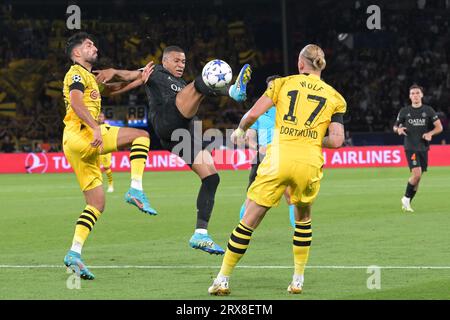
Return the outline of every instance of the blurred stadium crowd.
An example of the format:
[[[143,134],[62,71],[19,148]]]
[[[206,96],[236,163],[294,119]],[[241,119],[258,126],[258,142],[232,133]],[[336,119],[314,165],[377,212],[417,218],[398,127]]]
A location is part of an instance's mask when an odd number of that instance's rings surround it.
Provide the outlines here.
[[[366,26],[366,1],[319,1],[313,5],[288,0],[287,20],[288,58],[289,73],[295,73],[298,52],[306,43],[318,43],[324,49],[328,63],[323,77],[346,97],[348,104],[346,127],[350,132],[389,132],[400,108],[409,102],[408,89],[412,83],[418,83],[425,87],[424,103],[433,106],[440,116],[445,130],[449,130],[450,102],[450,14],[449,1],[401,1],[382,7],[382,30],[368,30]],[[98,68],[112,67],[134,69],[142,66],[150,60],[160,63],[163,47],[175,44],[186,50],[187,62],[184,78],[189,82],[200,73],[203,65],[214,57],[226,60],[236,73],[244,63],[250,63],[254,70],[247,104],[241,105],[227,99],[206,99],[199,114],[205,128],[234,128],[251,103],[264,91],[266,77],[272,74],[283,75],[282,28],[281,14],[275,14],[265,6],[256,6],[250,1],[247,8],[228,5],[218,0],[216,5],[198,6],[192,4],[135,6],[125,9],[120,1],[108,11],[82,10],[82,29],[94,34],[98,39],[99,59]],[[74,32],[66,29],[66,17],[60,12],[50,10],[38,16],[31,10],[5,3],[0,5],[0,140],[0,152],[25,151],[60,151],[65,109],[62,97],[62,80],[70,64],[64,53],[65,40]],[[146,104],[145,92],[141,89],[117,98],[104,98],[102,104],[110,106],[133,103]],[[251,16],[244,13],[251,9]]]

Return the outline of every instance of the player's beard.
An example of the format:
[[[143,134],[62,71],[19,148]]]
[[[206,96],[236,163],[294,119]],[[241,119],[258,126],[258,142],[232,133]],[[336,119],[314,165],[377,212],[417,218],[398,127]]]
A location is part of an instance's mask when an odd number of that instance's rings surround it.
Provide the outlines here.
[[[93,55],[95,56],[92,56],[87,59],[86,58],[86,62],[90,63],[92,65],[96,63],[98,59],[98,55]]]

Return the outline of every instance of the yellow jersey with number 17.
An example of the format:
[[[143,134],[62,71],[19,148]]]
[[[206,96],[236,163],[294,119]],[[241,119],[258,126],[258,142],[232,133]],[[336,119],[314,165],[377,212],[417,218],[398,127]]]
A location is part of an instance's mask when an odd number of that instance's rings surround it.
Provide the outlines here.
[[[66,115],[64,119],[65,129],[71,131],[78,132],[83,125],[86,125],[76,114],[72,108],[70,101],[70,90],[77,89],[83,92],[83,103],[96,121],[101,110],[101,97],[95,76],[89,71],[79,64],[73,64],[65,76],[64,81],[63,93],[66,110]]]
[[[335,89],[320,79],[320,77],[312,74],[301,74],[274,79],[264,94],[272,100],[276,107],[275,127],[272,148],[278,148],[280,160],[285,159],[299,160],[318,167],[323,166],[322,142],[330,122],[335,121],[342,122],[342,117],[346,110],[346,101]]]

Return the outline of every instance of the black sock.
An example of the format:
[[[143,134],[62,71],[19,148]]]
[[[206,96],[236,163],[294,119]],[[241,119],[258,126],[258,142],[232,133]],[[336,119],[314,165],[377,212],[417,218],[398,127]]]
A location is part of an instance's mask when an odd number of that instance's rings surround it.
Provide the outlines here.
[[[207,229],[209,220],[213,209],[215,196],[216,191],[220,181],[219,175],[216,173],[202,179],[202,184],[200,188],[197,200],[197,221],[196,228]]]
[[[221,96],[229,96],[228,92],[229,88],[229,86],[227,85],[223,87],[213,89],[209,87],[205,84],[201,75],[195,78],[194,82],[194,86],[198,93],[203,94],[203,95],[212,97]]]
[[[413,191],[410,199],[410,201],[411,203],[413,199],[416,194],[417,191]]]
[[[416,192],[414,189],[416,187],[408,182],[405,193],[405,197],[410,198],[412,201],[412,199],[414,196]]]

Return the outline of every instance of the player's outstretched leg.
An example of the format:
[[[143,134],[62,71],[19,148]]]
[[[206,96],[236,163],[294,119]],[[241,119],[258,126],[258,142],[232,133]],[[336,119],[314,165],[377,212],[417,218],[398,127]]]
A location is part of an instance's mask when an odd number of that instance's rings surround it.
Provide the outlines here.
[[[238,75],[234,84],[230,86],[226,86],[219,88],[212,88],[207,85],[203,80],[201,75],[196,78],[194,82],[194,86],[197,92],[203,95],[208,96],[228,96],[238,102],[246,101],[246,95],[247,85],[251,78],[252,69],[249,64],[245,64],[240,71]]]

